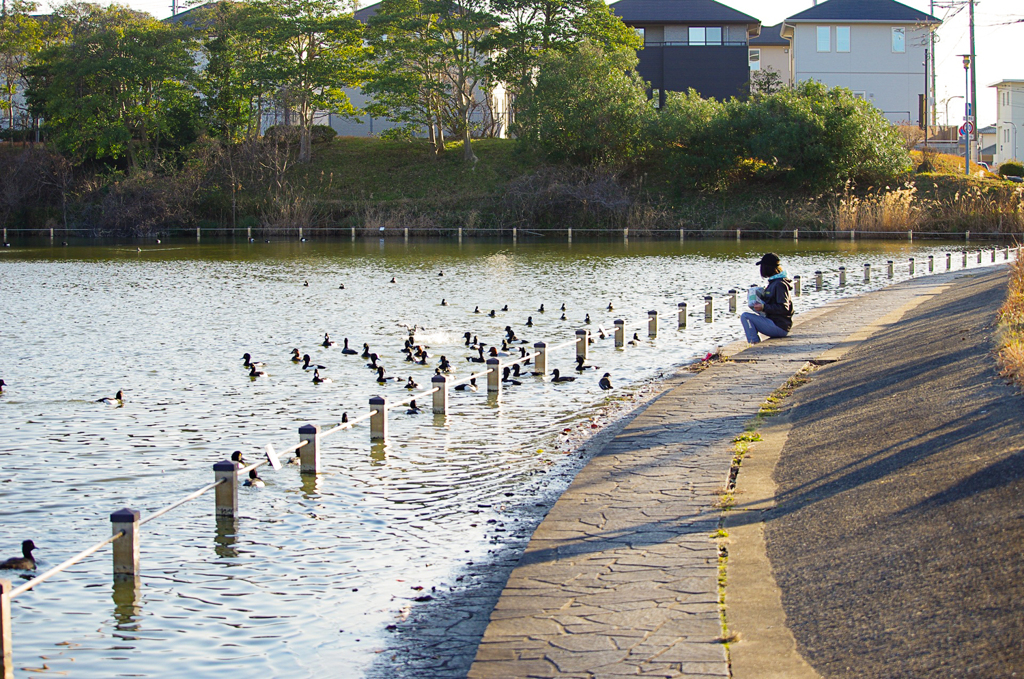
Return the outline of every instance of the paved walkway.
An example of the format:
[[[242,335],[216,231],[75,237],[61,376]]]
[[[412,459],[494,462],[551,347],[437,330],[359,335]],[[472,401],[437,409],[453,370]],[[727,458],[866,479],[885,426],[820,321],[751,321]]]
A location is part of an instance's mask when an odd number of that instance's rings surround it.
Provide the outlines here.
[[[512,677],[610,677],[630,675],[653,677],[729,677],[718,606],[718,545],[711,535],[718,529],[722,512],[716,506],[731,467],[734,440],[767,397],[809,361],[826,361],[843,352],[962,274],[956,272],[924,277],[798,315],[794,335],[743,350],[737,345],[724,350],[737,361],[717,364],[701,373],[683,373],[672,380],[668,391],[650,405],[589,462],[541,523],[496,605],[469,674],[471,678]]]

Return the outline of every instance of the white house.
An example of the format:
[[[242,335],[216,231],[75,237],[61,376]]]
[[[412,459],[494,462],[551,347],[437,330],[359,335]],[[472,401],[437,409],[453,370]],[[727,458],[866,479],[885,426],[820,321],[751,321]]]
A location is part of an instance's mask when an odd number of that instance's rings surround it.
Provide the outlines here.
[[[791,53],[792,49],[790,40],[782,36],[783,22],[772,26],[762,26],[759,37],[749,39],[749,66],[751,71],[758,71],[771,69],[778,73],[783,85],[793,86],[793,78]]]
[[[996,167],[1009,160],[1018,160],[1022,158],[1021,153],[1024,148],[1024,80],[1003,80],[990,86],[996,89],[997,97],[996,147],[994,157],[994,163]]]
[[[935,17],[892,0],[828,0],[784,20],[781,35],[791,40],[792,73],[795,82],[815,80],[831,87],[845,87],[874,104],[892,122],[919,124],[925,85],[925,50],[929,42],[929,35],[941,22]]]

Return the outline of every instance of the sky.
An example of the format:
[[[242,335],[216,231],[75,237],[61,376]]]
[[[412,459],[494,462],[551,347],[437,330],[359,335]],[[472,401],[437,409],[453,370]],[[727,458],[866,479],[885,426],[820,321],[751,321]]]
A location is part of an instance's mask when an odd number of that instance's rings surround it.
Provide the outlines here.
[[[976,4],[976,35],[978,106],[978,121],[983,127],[996,121],[996,92],[988,86],[1003,79],[1024,79],[1024,62],[1020,58],[1020,46],[1024,45],[1024,0],[979,0]],[[937,56],[937,96],[938,122],[945,122],[948,97],[964,94],[964,74],[962,60],[958,55],[967,53],[969,37],[966,0],[934,0],[936,16],[945,21],[938,31]],[[813,5],[813,0],[719,0],[727,5],[761,20],[764,26],[773,25]],[[119,0],[124,4],[162,18],[171,14],[171,0]],[[952,124],[959,124],[963,117],[963,99],[948,101],[949,119]],[[929,13],[932,0],[904,0],[904,4]],[[58,0],[43,1],[50,6],[60,4]],[[362,5],[372,4],[373,0],[360,0]],[[178,0],[183,6],[191,0]],[[959,8],[945,8],[954,5]]]

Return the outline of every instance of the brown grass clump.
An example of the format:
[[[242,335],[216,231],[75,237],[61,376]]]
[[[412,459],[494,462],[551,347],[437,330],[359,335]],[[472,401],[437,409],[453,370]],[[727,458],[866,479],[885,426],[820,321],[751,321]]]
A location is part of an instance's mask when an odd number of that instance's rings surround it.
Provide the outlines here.
[[[998,360],[1002,376],[1019,386],[1024,387],[1024,262],[1019,258],[1010,268],[1011,273],[1007,299],[999,311],[1000,327],[1000,336]]]

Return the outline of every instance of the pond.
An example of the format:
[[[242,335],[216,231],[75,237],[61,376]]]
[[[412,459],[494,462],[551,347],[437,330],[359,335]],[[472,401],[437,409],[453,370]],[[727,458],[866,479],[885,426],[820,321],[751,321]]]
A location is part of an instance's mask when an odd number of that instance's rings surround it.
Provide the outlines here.
[[[202,675],[217,669],[238,676],[360,676],[388,646],[386,628],[432,590],[455,588],[469,565],[484,566],[522,507],[551,502],[570,480],[572,465],[563,431],[582,422],[599,427],[628,408],[644,385],[742,335],[724,295],[759,281],[753,264],[766,248],[779,252],[788,271],[804,278],[798,311],[907,278],[907,257],[916,257],[920,276],[931,253],[944,271],[945,253],[964,246],[930,242],[745,241],[512,243],[386,241],[13,247],[0,252],[0,376],[9,384],[0,400],[0,550],[13,557],[24,538],[37,542],[40,568],[51,567],[110,534],[109,513],[126,506],[149,514],[213,480],[211,465],[238,450],[255,462],[265,445],[291,446],[302,423],[332,424],[367,412],[371,395],[403,400],[407,377],[427,387],[440,354],[449,357],[459,377],[476,368],[462,337],[468,331],[490,345],[499,344],[506,324],[522,339],[560,344],[581,328],[610,332],[590,346],[591,371],[575,373],[571,345],[551,353],[549,366],[579,378],[565,385],[529,375],[494,399],[484,392],[452,392],[449,417],[409,413],[401,407],[389,415],[390,442],[372,445],[365,423],[323,440],[322,475],[302,478],[295,466],[261,469],[266,488],[240,490],[240,518],[230,526],[214,522],[212,494],[185,505],[143,527],[140,591],[112,586],[108,549],[12,601],[16,667],[84,677]],[[399,381],[379,386],[365,359],[340,352],[344,337],[358,350],[366,342]],[[404,362],[400,349],[411,328],[433,356],[426,366]],[[294,347],[310,355],[332,382],[318,384],[288,357]],[[617,351],[609,335],[616,317],[640,334],[638,344]],[[251,380],[241,358],[246,352],[265,364],[266,377]],[[661,333],[647,338],[647,312],[661,312]],[[689,304],[688,328],[676,329],[677,303]],[[715,297],[715,321],[704,323],[703,295]],[[121,408],[96,402],[122,389],[126,400]],[[602,392],[597,380],[609,371],[616,389]],[[814,270],[824,270],[825,288],[814,291]],[[835,272],[848,268],[848,286],[839,289]],[[889,259],[897,262],[894,280],[883,274]],[[872,282],[863,282],[863,263],[873,264]],[[320,347],[327,332],[340,346]]]

